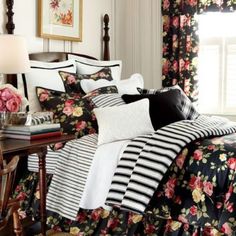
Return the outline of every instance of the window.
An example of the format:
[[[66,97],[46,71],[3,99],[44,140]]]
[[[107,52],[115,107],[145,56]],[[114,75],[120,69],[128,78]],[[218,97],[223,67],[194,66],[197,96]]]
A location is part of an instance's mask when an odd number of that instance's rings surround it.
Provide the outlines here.
[[[200,43],[198,72],[199,78],[199,111],[202,113],[220,114],[229,115],[236,114],[236,27],[232,26],[234,22],[236,22],[236,13],[207,13],[209,14],[199,15],[199,37]]]

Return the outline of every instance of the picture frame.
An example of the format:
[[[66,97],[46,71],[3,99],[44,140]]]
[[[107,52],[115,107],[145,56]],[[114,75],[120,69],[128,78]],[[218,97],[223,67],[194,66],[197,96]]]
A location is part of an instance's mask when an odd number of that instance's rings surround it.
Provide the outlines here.
[[[71,41],[75,41],[82,42],[82,20],[83,0],[38,0],[38,29],[39,37],[51,39],[66,40]]]

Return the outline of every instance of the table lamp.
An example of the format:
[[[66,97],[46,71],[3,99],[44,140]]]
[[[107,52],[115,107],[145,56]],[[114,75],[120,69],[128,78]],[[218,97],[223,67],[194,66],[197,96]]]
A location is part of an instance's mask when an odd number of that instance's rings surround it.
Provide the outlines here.
[[[0,34],[0,74],[4,74],[12,76],[11,79],[11,83],[16,86],[17,85],[16,74],[22,74],[28,72],[29,72],[30,68],[29,55],[28,55],[26,43],[24,37],[16,35],[4,34]],[[1,131],[2,127],[5,125],[6,119],[5,115],[6,116],[5,112],[1,112],[0,117],[0,140],[1,138]]]
[[[29,71],[30,69],[29,56],[27,50],[25,39],[21,36],[15,35],[6,34],[2,34],[1,36],[0,34],[0,73],[5,74],[12,74],[25,73]]]

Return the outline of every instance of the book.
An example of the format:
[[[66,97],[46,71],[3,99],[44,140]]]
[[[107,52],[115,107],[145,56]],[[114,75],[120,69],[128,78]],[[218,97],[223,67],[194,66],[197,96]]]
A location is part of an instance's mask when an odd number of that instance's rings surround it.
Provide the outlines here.
[[[34,140],[48,138],[52,137],[61,136],[61,131],[56,131],[52,132],[44,133],[32,135],[20,134],[16,134],[6,133],[5,132],[4,137],[9,138],[17,139],[28,140]]]
[[[32,132],[21,130],[5,130],[4,129],[3,134],[15,134],[30,135],[34,135],[46,133],[58,131],[60,131],[60,130],[59,126],[58,128],[42,129],[44,130],[30,131]]]
[[[23,126],[19,125],[20,126],[16,126],[10,125],[12,126],[6,126],[3,130],[4,133],[11,132],[9,131],[13,132],[21,134],[21,133],[28,134],[35,134],[46,133],[52,131],[59,131],[60,129],[60,124],[58,123],[52,123],[50,124],[43,124],[27,126]]]

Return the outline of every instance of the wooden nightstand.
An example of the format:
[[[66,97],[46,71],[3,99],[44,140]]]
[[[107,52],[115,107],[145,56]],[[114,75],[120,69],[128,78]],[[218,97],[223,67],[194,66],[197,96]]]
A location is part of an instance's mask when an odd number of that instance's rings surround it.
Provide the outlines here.
[[[30,141],[15,139],[9,139],[1,140],[0,143],[0,147],[2,151],[4,158],[5,159],[13,157],[15,155],[19,155],[20,157],[27,156],[30,154],[37,153],[39,160],[38,164],[39,166],[39,178],[40,200],[40,207],[41,227],[41,231],[42,235],[46,235],[46,179],[46,162],[47,146],[50,145],[60,142],[70,141],[71,140],[75,139],[75,135],[63,135],[63,136],[44,139],[34,140],[36,141]]]

